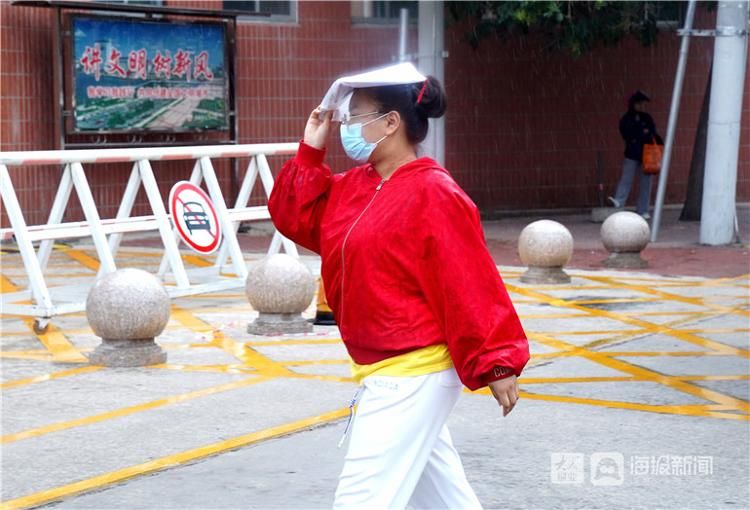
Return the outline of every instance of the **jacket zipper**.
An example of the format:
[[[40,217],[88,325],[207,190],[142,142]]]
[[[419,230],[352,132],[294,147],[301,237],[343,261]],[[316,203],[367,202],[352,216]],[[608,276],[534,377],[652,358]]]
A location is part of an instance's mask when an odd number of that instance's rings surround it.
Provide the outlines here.
[[[353,229],[367,210],[368,210],[386,181],[386,179],[382,179],[376,188],[374,194],[369,202],[352,224],[347,233],[342,243],[341,254],[342,279],[341,284],[341,316],[338,320],[339,324],[339,329],[341,329],[343,324],[345,303],[344,298],[345,270],[345,249],[346,243]]]

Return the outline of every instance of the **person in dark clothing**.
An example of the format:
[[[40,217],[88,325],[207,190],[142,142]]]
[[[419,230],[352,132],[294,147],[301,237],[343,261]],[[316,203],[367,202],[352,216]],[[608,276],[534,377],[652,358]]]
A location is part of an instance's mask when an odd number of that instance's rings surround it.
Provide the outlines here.
[[[642,159],[643,145],[654,140],[659,144],[663,144],[662,138],[657,133],[653,119],[645,110],[645,104],[650,101],[649,97],[641,91],[637,91],[628,99],[628,111],[620,118],[619,129],[620,133],[625,143],[623,170],[614,197],[608,197],[609,202],[616,208],[624,207],[630,192],[635,175],[639,175],[639,191],[636,212],[646,219],[650,219],[649,206],[651,187],[651,174],[644,173],[642,167]]]

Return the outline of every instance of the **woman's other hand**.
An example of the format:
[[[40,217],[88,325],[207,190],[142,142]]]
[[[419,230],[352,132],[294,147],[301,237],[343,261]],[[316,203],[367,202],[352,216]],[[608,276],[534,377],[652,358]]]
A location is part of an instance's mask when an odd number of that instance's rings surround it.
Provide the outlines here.
[[[304,143],[318,149],[323,149],[325,148],[330,128],[333,111],[326,111],[323,115],[322,121],[320,117],[321,110],[317,107],[311,114],[307,122],[304,133]]]
[[[512,376],[489,383],[489,387],[498,403],[503,409],[503,416],[507,416],[511,411],[515,405],[519,397],[518,390],[517,376]]]

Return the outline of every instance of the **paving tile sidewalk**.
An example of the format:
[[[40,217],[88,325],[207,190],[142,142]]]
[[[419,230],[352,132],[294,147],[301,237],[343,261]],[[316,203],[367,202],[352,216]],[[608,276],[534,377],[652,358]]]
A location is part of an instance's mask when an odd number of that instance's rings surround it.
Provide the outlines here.
[[[130,509],[135,508],[324,508],[329,506],[344,451],[336,448],[354,386],[349,377],[347,359],[336,328],[317,328],[312,334],[269,338],[251,337],[244,329],[255,313],[239,290],[174,299],[171,321],[158,342],[169,352],[167,364],[137,369],[109,369],[89,366],[84,356],[98,344],[81,313],[56,318],[46,334],[34,334],[27,319],[2,315],[2,508],[37,507]],[[574,281],[564,286],[535,286],[520,283],[521,267],[504,265],[500,269],[531,341],[532,359],[521,381],[521,404],[504,420],[487,392],[465,393],[450,419],[453,435],[479,497],[488,508],[747,508],[750,455],[746,444],[750,429],[750,281],[747,275],[717,278],[571,269]],[[81,263],[94,254],[90,247],[54,251],[51,263],[52,285],[92,279],[96,270]],[[159,261],[158,249],[124,247],[120,264],[155,271]],[[3,291],[25,284],[19,256],[8,252],[0,257]],[[609,478],[598,468],[596,452],[607,452],[621,471]],[[303,261],[316,273],[320,259],[303,255]],[[262,253],[248,253],[248,261],[260,259]]]
[[[643,271],[650,274],[672,276],[736,277],[750,272],[750,205],[743,204],[737,207],[740,243],[718,247],[699,245],[699,222],[679,222],[680,209],[670,208],[664,210],[662,224],[658,241],[649,245],[643,254],[650,266]],[[573,234],[576,249],[568,267],[594,270],[603,269],[602,262],[609,255],[603,247],[600,240],[601,224],[592,222],[590,214],[557,214],[549,213],[518,216],[510,214],[502,219],[482,222],[488,246],[497,264],[513,266],[522,265],[517,252],[518,237],[525,226],[538,219],[552,219],[565,225]],[[248,224],[249,231],[239,234],[240,243],[245,253],[264,253],[270,243],[272,228],[270,222]],[[129,246],[154,247],[162,246],[157,234],[128,238],[124,244]],[[302,249],[303,253],[311,255],[315,254]]]

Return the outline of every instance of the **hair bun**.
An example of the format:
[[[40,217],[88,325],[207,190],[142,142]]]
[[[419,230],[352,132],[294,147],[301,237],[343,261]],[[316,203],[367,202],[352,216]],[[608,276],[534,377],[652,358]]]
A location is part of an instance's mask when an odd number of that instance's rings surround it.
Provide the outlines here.
[[[441,84],[434,76],[427,76],[426,84],[418,84],[416,90],[416,97],[418,98],[423,85],[424,89],[421,99],[416,103],[416,110],[419,115],[426,118],[438,118],[444,115],[447,107],[447,102],[445,93]]]

